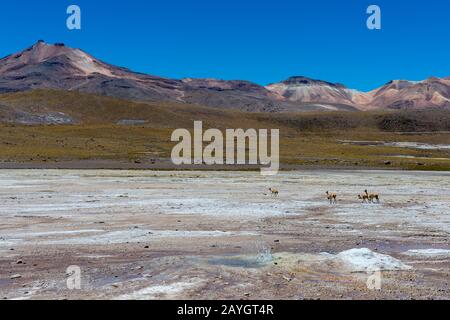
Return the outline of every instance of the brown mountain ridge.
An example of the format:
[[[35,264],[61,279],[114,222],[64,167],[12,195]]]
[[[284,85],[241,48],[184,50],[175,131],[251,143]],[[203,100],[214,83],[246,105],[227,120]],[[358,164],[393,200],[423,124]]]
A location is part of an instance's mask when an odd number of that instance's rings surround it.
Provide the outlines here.
[[[310,111],[344,111],[398,109],[422,109],[433,108],[450,109],[450,78],[431,78],[418,82],[402,80],[394,80],[379,88],[367,93],[347,88],[343,85],[320,80],[316,80],[301,76],[293,77],[281,82],[263,86],[247,81],[238,80],[230,81],[214,79],[170,79],[136,72],[106,63],[79,49],[70,48],[61,43],[48,44],[41,40],[32,46],[18,53],[10,55],[0,60],[0,94],[28,91],[38,89],[52,89],[94,94],[134,101],[151,102],[173,102],[191,104],[223,109],[236,109],[249,112],[287,112]]]

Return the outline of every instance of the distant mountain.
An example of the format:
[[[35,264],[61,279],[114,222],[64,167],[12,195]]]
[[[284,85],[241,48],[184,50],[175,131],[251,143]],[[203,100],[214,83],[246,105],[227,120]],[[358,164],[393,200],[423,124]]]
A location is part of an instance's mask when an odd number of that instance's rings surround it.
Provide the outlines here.
[[[70,48],[60,43],[51,45],[39,40],[37,43],[21,52],[8,56],[0,60],[0,93],[20,92],[36,89],[54,89],[96,94],[135,101],[162,102],[182,102],[220,108],[260,112],[299,111],[341,109],[339,105],[328,105],[297,101],[291,101],[264,87],[247,81],[226,81],[214,79],[186,79],[180,80],[170,79],[134,72],[125,68],[117,67],[104,62],[79,49]]]
[[[166,79],[133,72],[127,69],[113,66],[103,62],[80,50],[69,48],[61,44],[50,45],[40,41],[31,47],[19,53],[8,56],[0,60],[0,93],[23,91],[33,89],[52,89],[75,90],[87,93],[92,93],[122,98],[141,100],[176,100],[182,96],[182,83],[179,81]]]
[[[381,109],[412,109],[439,108],[450,109],[450,78],[445,78],[441,79],[432,77],[423,81],[413,82],[414,81],[399,80],[391,81],[382,87],[369,93],[370,98],[369,102],[360,106],[362,110]]]
[[[286,110],[290,108],[295,108],[295,106],[278,99],[277,95],[257,84],[246,81],[227,81],[215,79],[194,79],[188,78],[182,80],[184,87],[183,102],[198,104],[213,107],[218,107],[230,109],[238,109],[245,111],[274,112]]]
[[[283,99],[293,102],[325,104],[324,108],[335,109],[334,105],[346,106],[350,109],[359,107],[358,106],[353,99],[356,95],[360,95],[361,93],[355,90],[349,89],[342,84],[332,83],[320,80],[316,80],[301,76],[296,76],[279,83],[271,84],[265,87],[270,91],[275,93]]]
[[[431,78],[421,82],[393,81],[379,89],[366,93],[347,88],[343,85],[299,76],[290,78],[282,82],[271,84],[265,87],[246,81],[229,81],[213,79],[170,79],[134,72],[128,69],[111,65],[100,60],[79,49],[70,48],[60,43],[51,45],[39,40],[36,44],[23,51],[6,57],[0,60],[0,93],[22,92],[37,89],[53,89],[93,94],[135,101],[154,102],[176,102],[201,105],[216,108],[258,112],[310,111],[325,110],[346,110],[350,111],[382,109],[426,108],[431,107],[450,108],[450,78],[441,79]]]

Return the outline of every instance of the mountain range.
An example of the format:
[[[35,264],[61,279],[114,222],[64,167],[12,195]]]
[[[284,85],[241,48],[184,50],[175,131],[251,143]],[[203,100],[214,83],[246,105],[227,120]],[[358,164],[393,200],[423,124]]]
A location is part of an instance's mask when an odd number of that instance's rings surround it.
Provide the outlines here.
[[[142,102],[176,102],[225,109],[235,109],[251,112],[276,112],[330,110],[364,111],[368,110],[441,108],[450,110],[450,77],[444,78],[431,77],[422,81],[394,80],[379,88],[369,92],[362,92],[348,88],[341,84],[307,78],[302,76],[292,77],[284,81],[263,86],[247,81],[238,80],[230,81],[214,79],[170,79],[136,72],[106,63],[81,50],[68,47],[61,43],[48,44],[41,40],[32,46],[20,52],[8,56],[0,60],[0,94],[23,92],[38,89],[51,89],[78,92]]]

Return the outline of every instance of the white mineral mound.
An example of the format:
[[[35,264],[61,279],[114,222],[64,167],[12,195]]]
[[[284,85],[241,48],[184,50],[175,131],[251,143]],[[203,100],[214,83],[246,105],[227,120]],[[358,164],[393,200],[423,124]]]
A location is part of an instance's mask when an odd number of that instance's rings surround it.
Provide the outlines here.
[[[336,255],[336,258],[340,260],[345,264],[348,265],[352,272],[367,272],[379,270],[382,271],[388,271],[409,270],[413,268],[406,265],[401,262],[401,261],[390,256],[376,253],[366,248],[359,249],[353,249],[346,251],[344,251]]]

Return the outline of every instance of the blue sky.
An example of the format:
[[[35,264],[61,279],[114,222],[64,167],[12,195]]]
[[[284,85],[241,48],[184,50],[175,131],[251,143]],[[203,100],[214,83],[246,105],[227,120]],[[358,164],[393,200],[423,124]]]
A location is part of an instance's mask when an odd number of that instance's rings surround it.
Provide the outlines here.
[[[382,85],[392,79],[420,80],[432,76],[450,76],[450,0],[316,0],[312,1],[290,0],[184,0],[163,1],[141,0],[113,1],[101,0],[43,0],[39,1],[23,0],[3,2],[0,14],[0,26],[1,30],[0,55],[4,56],[29,46],[41,38],[49,42],[63,42],[70,46],[80,48],[107,62],[150,74],[176,78],[191,77],[212,77],[224,79],[245,79],[261,84],[277,82],[295,74],[341,83],[353,88],[369,90]],[[82,31],[69,31],[66,27],[66,7],[71,4],[80,5],[82,12]],[[366,8],[371,4],[378,4],[382,10],[382,31],[371,31],[366,28]]]

